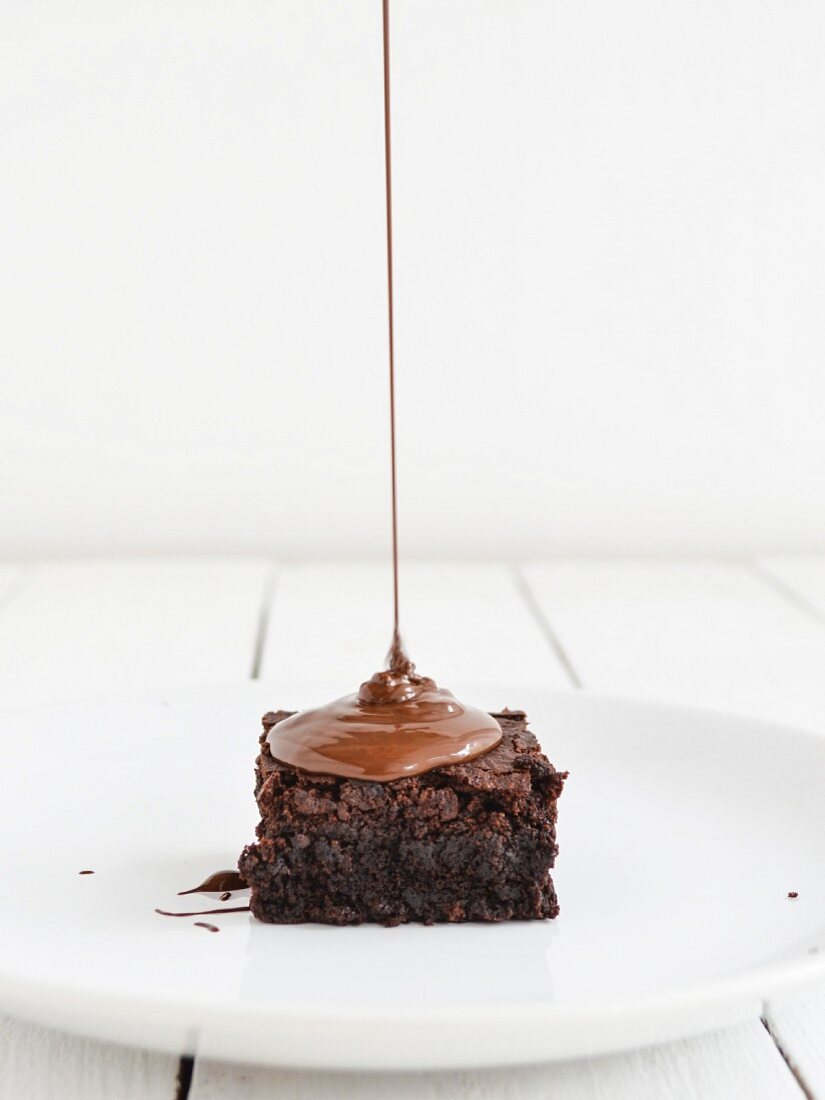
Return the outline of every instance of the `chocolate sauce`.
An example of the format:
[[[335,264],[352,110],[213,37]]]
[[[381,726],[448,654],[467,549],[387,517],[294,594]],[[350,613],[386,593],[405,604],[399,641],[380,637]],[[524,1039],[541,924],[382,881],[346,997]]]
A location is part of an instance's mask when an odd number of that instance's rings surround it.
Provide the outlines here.
[[[208,915],[213,915],[237,912],[246,912],[250,911],[250,906],[241,906],[239,907],[226,907],[202,911],[184,912],[175,912],[165,911],[158,908],[154,910],[157,914],[172,917],[190,917]]]
[[[220,930],[217,926],[204,922],[196,921],[193,926],[203,928],[213,933],[219,932]]]
[[[418,675],[410,662],[404,672],[390,669],[377,673],[357,692],[320,707],[296,713],[273,726],[266,737],[273,757],[308,772],[385,782],[473,759],[491,749],[501,741],[501,727],[491,715],[459,702],[448,690],[438,687],[432,679]]]
[[[397,482],[394,313],[389,0],[382,0],[384,125],[389,384],[390,451],[393,587],[393,634],[386,668],[361,685],[360,690],[320,707],[295,714],[272,727],[266,737],[273,758],[308,772],[386,782],[472,759],[494,748],[501,741],[501,730],[496,720],[482,711],[459,702],[447,689],[439,688],[433,680],[417,673],[402,644],[399,617],[398,508]]]
[[[382,0],[383,56],[384,136],[387,278],[390,442],[393,587],[394,623],[389,668],[396,669],[403,653],[399,629],[398,518],[397,493],[395,387],[394,304],[394,272],[393,249],[391,128],[389,12],[389,0]]]
[[[187,890],[178,892],[178,897],[196,893],[204,893],[244,889],[247,888],[247,884],[240,874],[235,870],[222,870],[214,873],[198,886]]]
[[[226,891],[220,895],[219,900],[221,901],[225,901],[230,899],[232,895],[230,891]]]
[[[93,870],[83,870],[77,873],[80,875],[91,875],[95,873]]]

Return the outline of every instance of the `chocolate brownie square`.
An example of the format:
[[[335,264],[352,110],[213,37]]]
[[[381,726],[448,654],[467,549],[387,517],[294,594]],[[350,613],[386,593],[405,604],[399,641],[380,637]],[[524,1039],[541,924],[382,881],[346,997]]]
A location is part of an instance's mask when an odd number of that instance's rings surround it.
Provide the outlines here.
[[[503,730],[500,745],[473,760],[384,783],[308,773],[274,759],[265,738],[272,726],[290,715],[283,711],[264,715],[260,754],[256,762],[256,798],[261,817],[256,842],[243,849],[238,869],[251,888],[251,910],[260,920],[276,923],[320,922],[345,925],[369,921],[391,926],[405,922],[480,921],[553,918],[560,912],[550,873],[557,853],[556,836],[557,804],[567,773],[557,771],[542,753],[523,712],[505,711],[494,715]]]

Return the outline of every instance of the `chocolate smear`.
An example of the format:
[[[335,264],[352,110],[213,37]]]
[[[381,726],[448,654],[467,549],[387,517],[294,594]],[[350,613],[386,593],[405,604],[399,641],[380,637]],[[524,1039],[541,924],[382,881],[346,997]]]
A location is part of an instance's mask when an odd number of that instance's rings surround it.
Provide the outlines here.
[[[154,910],[157,914],[172,917],[190,917],[206,915],[213,915],[236,912],[246,912],[250,911],[250,905],[237,907],[227,907],[202,911],[184,912],[175,912],[165,911],[158,908]]]
[[[203,893],[247,889],[247,884],[237,870],[220,870],[207,877],[202,883],[193,888],[178,892],[178,897],[196,893]]]

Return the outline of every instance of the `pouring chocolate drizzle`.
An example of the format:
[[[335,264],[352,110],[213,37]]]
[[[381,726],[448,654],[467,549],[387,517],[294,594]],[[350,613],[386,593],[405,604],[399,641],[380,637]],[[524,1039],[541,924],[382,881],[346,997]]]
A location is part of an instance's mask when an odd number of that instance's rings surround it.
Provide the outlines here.
[[[389,403],[390,435],[390,465],[393,582],[393,634],[388,660],[388,669],[396,671],[412,667],[404,650],[400,634],[399,619],[398,517],[396,438],[394,308],[394,270],[393,247],[392,184],[390,65],[389,15],[389,0],[382,0],[384,139],[386,235],[388,327]]]
[[[386,782],[472,759],[494,748],[501,739],[501,730],[496,720],[481,710],[463,704],[428,677],[420,675],[405,650],[400,633],[399,608],[398,499],[397,487],[393,248],[389,0],[382,0],[384,123],[389,384],[390,452],[393,588],[393,634],[386,667],[361,684],[359,691],[317,708],[300,712],[274,725],[266,738],[274,758],[309,772]]]

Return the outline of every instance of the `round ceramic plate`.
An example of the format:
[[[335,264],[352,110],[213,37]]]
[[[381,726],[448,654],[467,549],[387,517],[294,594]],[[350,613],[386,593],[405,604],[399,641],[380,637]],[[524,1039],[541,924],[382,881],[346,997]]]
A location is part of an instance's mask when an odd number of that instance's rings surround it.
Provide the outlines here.
[[[490,708],[524,706],[548,756],[571,774],[560,805],[560,857],[554,874],[563,912],[554,922],[398,927],[267,926],[243,912],[203,918],[220,932],[156,914],[155,909],[187,910],[244,904],[243,892],[229,900],[176,894],[218,868],[231,867],[257,822],[251,780],[261,712],[272,707],[306,705],[326,697],[323,688],[247,684],[232,688],[96,701],[1,716],[5,779],[0,806],[0,1009],[99,1037],[226,1058],[305,1067],[431,1068],[548,1060],[660,1041],[723,1024],[759,1011],[764,1000],[825,977],[825,739],[812,733],[709,712],[572,693],[482,689],[460,693]]]

